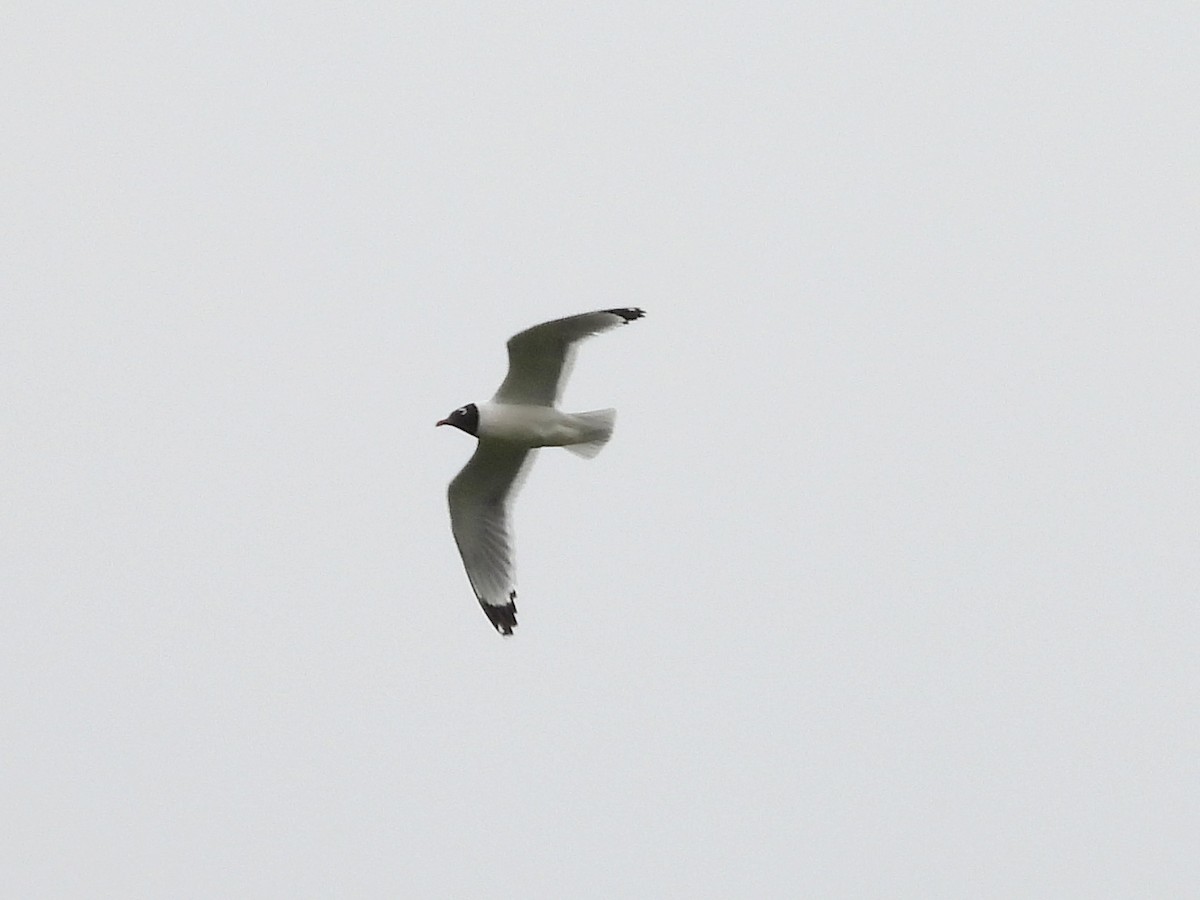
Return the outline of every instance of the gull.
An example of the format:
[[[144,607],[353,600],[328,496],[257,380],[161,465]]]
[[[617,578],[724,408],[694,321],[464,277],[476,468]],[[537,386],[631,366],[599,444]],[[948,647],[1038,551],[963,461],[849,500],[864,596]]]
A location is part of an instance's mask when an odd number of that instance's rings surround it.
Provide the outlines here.
[[[509,506],[527,472],[536,448],[560,446],[584,458],[593,458],[611,438],[616,412],[613,408],[568,414],[555,407],[571,368],[578,341],[636,320],[645,314],[640,308],[622,308],[591,312],[545,322],[518,333],[507,341],[509,364],[506,377],[490,402],[460,406],[436,425],[451,425],[477,438],[476,452],[449,485],[448,497],[452,531],[469,580],[482,609],[496,630],[510,636],[517,623],[514,555],[508,524]]]

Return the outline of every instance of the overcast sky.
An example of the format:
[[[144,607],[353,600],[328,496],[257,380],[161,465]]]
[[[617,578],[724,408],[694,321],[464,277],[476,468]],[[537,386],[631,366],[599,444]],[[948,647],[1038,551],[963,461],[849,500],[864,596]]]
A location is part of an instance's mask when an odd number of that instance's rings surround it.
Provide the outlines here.
[[[1195,891],[1200,830],[1200,423],[1199,10],[1189,3],[642,3],[90,4],[10,3],[2,25],[0,416],[0,867],[9,897],[1182,897]],[[648,316],[583,347],[563,405],[620,409],[615,438],[594,461],[542,450],[516,506],[521,626],[501,639],[477,607],[450,535],[444,488],[473,450],[473,439],[433,422],[500,384],[507,336],[545,319],[611,306],[643,306]]]

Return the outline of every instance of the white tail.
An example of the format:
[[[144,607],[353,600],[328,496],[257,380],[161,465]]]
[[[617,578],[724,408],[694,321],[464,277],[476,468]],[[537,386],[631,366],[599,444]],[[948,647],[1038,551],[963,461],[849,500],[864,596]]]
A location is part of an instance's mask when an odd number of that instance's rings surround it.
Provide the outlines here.
[[[579,456],[590,459],[597,455],[611,437],[615,425],[616,409],[605,409],[573,414],[572,417],[582,430],[585,439],[578,443],[565,445],[565,449]]]

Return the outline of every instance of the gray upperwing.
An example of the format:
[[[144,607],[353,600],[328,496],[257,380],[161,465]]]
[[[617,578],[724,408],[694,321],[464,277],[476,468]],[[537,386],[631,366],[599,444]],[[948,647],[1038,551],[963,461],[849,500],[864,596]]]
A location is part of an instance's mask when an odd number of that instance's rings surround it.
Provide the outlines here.
[[[528,450],[499,442],[480,440],[473,456],[449,485],[448,496],[452,531],[468,577],[477,598],[495,627],[502,633],[510,634],[515,624],[515,562],[508,520],[508,505],[518,489],[532,457]]]
[[[495,402],[502,403],[552,406],[557,402],[569,374],[574,355],[574,345],[580,340],[643,317],[644,312],[633,307],[592,312],[545,322],[514,335],[507,343],[509,362],[507,375],[493,398]]]

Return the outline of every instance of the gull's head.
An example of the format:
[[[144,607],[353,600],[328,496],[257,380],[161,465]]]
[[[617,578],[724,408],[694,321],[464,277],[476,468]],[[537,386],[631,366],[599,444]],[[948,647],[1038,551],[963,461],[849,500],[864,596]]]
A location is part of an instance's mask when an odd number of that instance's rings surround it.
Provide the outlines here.
[[[436,426],[451,425],[473,436],[478,435],[479,413],[476,404],[470,403],[455,410],[445,418],[437,422]]]

